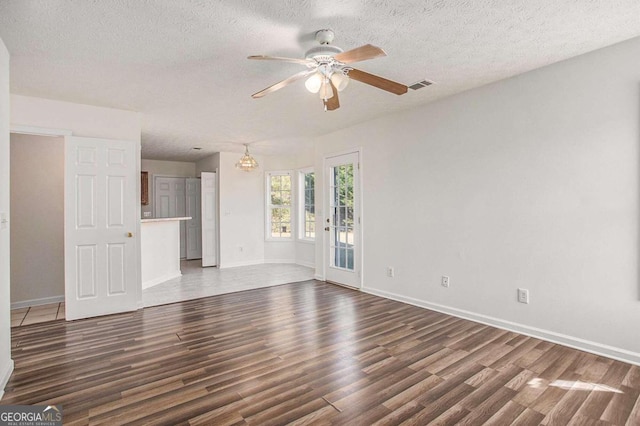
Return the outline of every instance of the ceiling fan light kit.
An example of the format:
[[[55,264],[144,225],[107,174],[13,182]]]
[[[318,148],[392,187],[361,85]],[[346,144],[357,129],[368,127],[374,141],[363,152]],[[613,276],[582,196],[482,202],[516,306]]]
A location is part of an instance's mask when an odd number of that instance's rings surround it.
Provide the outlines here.
[[[329,29],[316,31],[315,38],[321,44],[306,51],[304,59],[274,57],[262,55],[251,56],[247,59],[274,60],[297,63],[307,66],[307,69],[262,90],[252,95],[253,98],[259,98],[284,87],[300,79],[306,78],[305,86],[310,93],[318,93],[326,112],[340,108],[338,93],[342,91],[348,86],[350,80],[353,79],[380,89],[399,95],[407,92],[407,86],[355,69],[348,64],[387,55],[381,48],[368,44],[345,52],[339,47],[330,45],[334,37],[333,31]]]
[[[249,154],[248,144],[245,144],[245,153],[236,164],[235,167],[243,171],[249,172],[255,169],[259,166],[258,162]]]

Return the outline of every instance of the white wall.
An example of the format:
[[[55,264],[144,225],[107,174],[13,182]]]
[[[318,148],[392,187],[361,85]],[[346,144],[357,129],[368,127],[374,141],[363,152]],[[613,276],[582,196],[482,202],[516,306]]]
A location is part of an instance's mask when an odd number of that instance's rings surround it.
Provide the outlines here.
[[[219,152],[214,154],[196,162],[195,172],[197,177],[199,177],[201,172],[216,172],[220,165],[220,156]]]
[[[64,139],[60,137],[52,137],[12,134],[10,138],[11,184],[11,219],[12,227],[11,250],[11,303],[22,306],[28,306],[64,300]]]
[[[141,171],[145,171],[149,172],[149,204],[145,206],[141,206],[142,212],[150,212],[153,216],[154,198],[154,176],[196,178],[196,163],[190,162],[168,161],[141,159]]]
[[[242,154],[221,152],[219,156],[219,212],[220,268],[244,265],[264,263],[264,176],[261,170],[250,172],[246,172],[238,169],[234,166]],[[262,157],[254,156],[258,162],[262,162]]]
[[[65,129],[72,130],[74,136],[102,138],[123,140],[140,141],[141,133],[141,114],[136,112],[60,101],[12,94],[11,99],[11,124],[41,127],[46,128]]]
[[[13,370],[13,362],[11,358],[10,304],[10,224],[0,225],[0,400],[3,396],[5,387]],[[9,65],[9,54],[4,44],[0,38],[0,214],[5,214],[8,221],[10,213],[10,136],[9,130],[10,124]]]
[[[529,333],[640,364],[640,287],[638,269],[639,247],[640,38],[623,43],[445,99],[423,107],[380,118],[316,139],[316,170],[320,176],[323,154],[363,146],[363,189],[364,287],[369,291]],[[516,303],[516,288],[529,289],[531,304]],[[440,287],[441,275],[451,276],[451,288]],[[321,272],[323,247],[318,243],[317,269]],[[395,266],[395,278],[385,277],[385,266]]]

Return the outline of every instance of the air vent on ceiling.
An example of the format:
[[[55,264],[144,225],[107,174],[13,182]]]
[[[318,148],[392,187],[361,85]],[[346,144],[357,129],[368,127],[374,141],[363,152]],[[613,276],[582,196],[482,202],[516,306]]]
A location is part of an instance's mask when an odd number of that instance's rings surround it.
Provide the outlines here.
[[[433,82],[425,79],[417,82],[409,86],[410,89],[416,90],[429,86],[433,84]]]

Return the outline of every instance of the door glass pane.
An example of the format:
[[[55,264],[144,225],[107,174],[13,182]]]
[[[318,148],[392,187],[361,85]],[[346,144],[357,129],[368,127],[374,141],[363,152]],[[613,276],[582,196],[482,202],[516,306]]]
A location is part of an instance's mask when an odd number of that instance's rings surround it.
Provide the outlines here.
[[[330,225],[332,229],[331,236],[332,267],[353,270],[354,266],[353,256],[354,258],[354,188],[353,177],[354,169],[353,164],[347,164],[334,167],[330,171],[330,192],[332,196],[330,200],[331,214],[331,218]]]

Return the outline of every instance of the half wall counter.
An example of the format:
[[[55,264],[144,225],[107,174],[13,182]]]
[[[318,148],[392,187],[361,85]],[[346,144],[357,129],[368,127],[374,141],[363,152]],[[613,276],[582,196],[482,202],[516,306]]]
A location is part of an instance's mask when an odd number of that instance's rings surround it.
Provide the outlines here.
[[[170,218],[141,219],[141,272],[142,288],[145,289],[182,275],[180,268],[180,221],[192,219],[190,217],[174,217]]]

